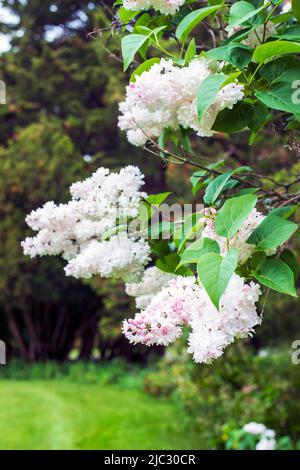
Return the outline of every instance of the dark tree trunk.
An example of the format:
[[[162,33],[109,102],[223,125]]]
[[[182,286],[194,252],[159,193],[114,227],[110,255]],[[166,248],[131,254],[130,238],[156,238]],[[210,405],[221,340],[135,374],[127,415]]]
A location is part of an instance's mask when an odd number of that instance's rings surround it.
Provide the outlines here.
[[[96,311],[88,320],[84,322],[83,327],[81,331],[81,348],[79,358],[82,359],[91,359],[92,350],[95,344],[96,337],[98,336],[98,328],[99,316]]]
[[[19,330],[18,324],[15,318],[14,314],[12,310],[6,311],[8,310],[5,310],[5,314],[8,326],[12,336],[16,343],[20,355],[22,359],[26,361],[28,358],[26,346],[21,334]]]

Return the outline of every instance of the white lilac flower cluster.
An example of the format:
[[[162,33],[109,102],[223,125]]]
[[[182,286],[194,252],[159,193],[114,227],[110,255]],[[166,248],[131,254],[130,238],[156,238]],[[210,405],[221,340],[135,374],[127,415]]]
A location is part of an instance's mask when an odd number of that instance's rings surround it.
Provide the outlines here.
[[[182,333],[183,326],[188,325],[191,329],[188,341],[189,345],[188,352],[193,354],[195,362],[202,363],[209,363],[223,354],[224,348],[233,342],[235,338],[247,336],[253,332],[253,328],[261,322],[255,306],[261,292],[258,285],[254,283],[246,284],[244,279],[234,273],[225,292],[221,298],[219,312],[215,307],[203,287],[193,276],[189,277],[179,276],[169,282],[168,286],[163,288],[151,301],[149,305],[132,319],[125,320],[123,324],[123,332],[132,344],[141,343],[148,345],[168,345],[177,339]]]
[[[123,5],[125,9],[135,11],[143,10],[152,8],[159,11],[163,14],[173,14],[177,12],[180,6],[182,6],[185,2],[185,0],[124,0]]]
[[[260,423],[252,422],[247,424],[243,426],[243,431],[259,437],[259,441],[256,445],[256,450],[276,450],[276,444],[275,431],[271,429],[267,429],[265,425]]]
[[[242,40],[242,44],[254,49],[259,46],[269,38],[273,36],[273,35],[277,33],[276,27],[272,21],[268,21],[267,23],[259,25],[254,29],[250,31],[246,38]],[[239,25],[232,28],[228,28],[228,35],[229,37],[241,30],[245,27]]]
[[[254,230],[263,220],[266,217],[254,208],[248,217],[236,233],[230,240],[230,248],[236,248],[239,252],[239,262],[242,263],[253,254],[256,246],[246,243],[246,241]],[[203,217],[198,220],[205,225],[201,236],[210,238],[218,242],[222,256],[227,252],[227,239],[216,234],[214,226],[217,212],[214,208],[206,208],[203,212]],[[268,254],[273,254],[273,252],[269,252]]]
[[[226,85],[218,93],[215,101],[204,114],[203,118],[199,121],[197,110],[197,91],[202,82],[212,73],[215,65],[210,61],[202,57],[192,61],[187,67],[178,67],[171,62],[163,59],[158,63],[153,65],[149,70],[136,77],[136,81],[126,86],[126,99],[119,106],[121,114],[119,118],[119,127],[127,133],[128,141],[137,146],[143,146],[148,139],[158,137],[165,128],[177,129],[179,125],[185,128],[191,128],[200,136],[209,136],[213,134],[212,127],[218,113],[225,108],[231,109],[237,102],[243,98],[243,86],[235,82]]]
[[[150,258],[150,250],[148,245],[143,238],[137,239],[128,236],[128,234],[123,233],[113,236],[108,240],[102,241],[92,240],[85,246],[81,250],[75,258],[71,259],[65,269],[66,274],[78,278],[88,278],[98,274],[102,277],[121,279],[128,282],[138,280],[143,273],[144,268]]]
[[[106,277],[122,278],[126,281],[136,280],[143,272],[144,267],[149,261],[150,249],[146,241],[137,234],[124,232],[116,234],[114,230],[117,224],[121,221],[127,222],[138,215],[141,200],[147,196],[141,189],[144,177],[136,167],[129,166],[116,173],[110,173],[108,169],[100,168],[90,177],[83,181],[73,184],[70,189],[71,199],[67,204],[56,205],[53,201],[47,202],[43,207],[33,211],[26,219],[27,224],[38,234],[34,237],[28,237],[22,243],[25,254],[32,257],[47,255],[60,255],[69,262],[65,268],[66,274],[76,277],[90,277],[96,274]],[[110,233],[112,230],[112,235],[102,238],[104,234]]]
[[[125,287],[126,293],[130,296],[135,297],[135,301],[137,309],[145,309],[149,304],[153,298],[160,292],[163,287],[167,285],[170,280],[176,278],[175,274],[164,272],[154,266],[146,269],[144,273],[143,277],[140,282],[136,283],[127,283]]]

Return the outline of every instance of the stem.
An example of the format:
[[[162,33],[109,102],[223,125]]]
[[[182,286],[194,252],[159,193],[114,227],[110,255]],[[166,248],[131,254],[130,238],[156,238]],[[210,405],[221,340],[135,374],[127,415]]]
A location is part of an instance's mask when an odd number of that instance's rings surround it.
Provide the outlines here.
[[[251,84],[255,76],[260,68],[263,64],[262,62],[261,65],[260,63],[254,72],[251,78],[250,79],[249,84]]]
[[[152,46],[161,52],[162,52],[170,57],[177,59],[176,55],[172,54],[163,48],[163,47],[156,43],[153,43]]]
[[[284,207],[284,206],[289,204],[295,201],[300,199],[300,194],[298,194],[289,199],[284,202],[277,207],[279,208]]]

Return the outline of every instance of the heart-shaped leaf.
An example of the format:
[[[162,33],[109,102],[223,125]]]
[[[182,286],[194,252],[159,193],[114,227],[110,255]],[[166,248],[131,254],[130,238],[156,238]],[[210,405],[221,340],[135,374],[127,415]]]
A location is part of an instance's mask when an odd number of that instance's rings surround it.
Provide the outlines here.
[[[231,29],[235,26],[240,25],[248,21],[269,6],[271,2],[267,2],[259,8],[255,9],[253,5],[249,2],[245,1],[238,1],[233,4],[230,10],[229,24],[227,29]]]
[[[197,270],[199,278],[202,284],[214,305],[218,310],[220,300],[237,266],[238,258],[238,251],[232,248],[225,257],[223,257],[216,253],[208,253],[200,257],[197,266]]]
[[[189,14],[183,18],[183,19],[179,24],[176,30],[176,37],[181,40],[185,40],[189,34],[202,20],[222,7],[224,3],[219,3],[221,4],[206,7],[193,11]]]
[[[215,224],[215,230],[218,235],[224,237],[229,238],[233,237],[238,230],[242,224],[247,218],[255,206],[257,201],[257,197],[253,194],[248,194],[233,198],[227,200],[219,211],[216,217]]]
[[[262,284],[269,288],[278,292],[297,297],[297,294],[295,288],[295,283],[293,271],[289,267],[288,265],[281,260],[277,259],[272,259],[266,261],[262,266],[258,272],[253,272],[252,275]]]
[[[286,242],[297,229],[298,225],[281,217],[276,216],[278,215],[269,214],[255,229],[247,240],[247,243],[251,244],[256,245],[256,251],[264,251],[270,249],[274,249]]]
[[[260,64],[280,56],[288,54],[295,54],[300,53],[300,45],[299,43],[281,40],[276,40],[278,41],[273,41],[265,43],[257,47],[254,52],[253,56],[253,60]]]

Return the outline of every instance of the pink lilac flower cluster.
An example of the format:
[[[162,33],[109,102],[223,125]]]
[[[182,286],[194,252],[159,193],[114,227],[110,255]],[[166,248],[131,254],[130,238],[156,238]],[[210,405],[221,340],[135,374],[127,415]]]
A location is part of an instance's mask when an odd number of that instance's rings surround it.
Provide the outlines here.
[[[192,354],[196,363],[209,363],[223,354],[224,348],[230,344],[237,338],[243,337],[253,333],[255,326],[260,324],[261,320],[255,307],[261,293],[258,285],[254,283],[246,284],[244,279],[234,273],[227,288],[221,299],[219,311],[214,306],[203,287],[193,276],[187,277],[179,276],[169,282],[168,286],[163,288],[151,301],[149,305],[132,319],[125,320],[123,324],[123,332],[132,344],[141,343],[150,346],[155,344],[167,346],[181,336],[183,326],[187,325],[191,330],[188,341],[188,352]]]

